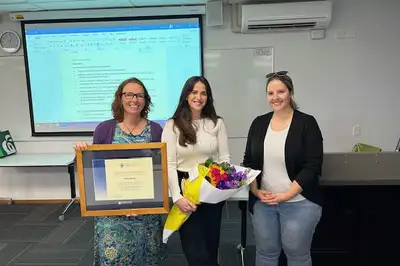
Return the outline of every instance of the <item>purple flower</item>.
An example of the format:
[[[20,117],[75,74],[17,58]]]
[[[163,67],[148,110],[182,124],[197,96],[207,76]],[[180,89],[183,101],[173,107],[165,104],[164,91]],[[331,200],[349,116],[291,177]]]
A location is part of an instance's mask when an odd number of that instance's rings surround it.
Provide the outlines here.
[[[233,175],[233,179],[239,181],[239,182],[243,181],[247,179],[247,174],[244,172],[238,172]]]
[[[228,181],[222,181],[217,184],[217,188],[220,189],[233,189],[240,188],[241,186],[240,182],[236,180],[232,180]]]

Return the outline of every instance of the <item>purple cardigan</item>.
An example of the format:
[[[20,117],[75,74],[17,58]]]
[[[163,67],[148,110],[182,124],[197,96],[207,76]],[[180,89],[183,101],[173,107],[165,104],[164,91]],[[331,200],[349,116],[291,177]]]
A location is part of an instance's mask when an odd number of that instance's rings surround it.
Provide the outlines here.
[[[115,132],[115,129],[117,122],[115,119],[111,119],[100,123],[96,128],[94,131],[93,138],[93,144],[112,144]],[[162,128],[159,124],[152,121],[150,121],[150,123],[152,142],[161,142]]]

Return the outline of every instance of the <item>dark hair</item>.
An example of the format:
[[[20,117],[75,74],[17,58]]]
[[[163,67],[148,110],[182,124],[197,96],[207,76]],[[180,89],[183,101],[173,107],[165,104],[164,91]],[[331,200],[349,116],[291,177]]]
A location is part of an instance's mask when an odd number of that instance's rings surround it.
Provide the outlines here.
[[[294,88],[292,79],[287,75],[288,71],[280,71],[276,72],[270,73],[266,75],[267,79],[266,88],[266,90],[270,82],[271,82],[274,80],[278,80],[282,82],[288,89],[291,95],[292,94],[293,96],[294,92]],[[290,104],[291,108],[295,110],[299,109],[299,108],[296,102],[294,101],[292,97],[290,99]]]
[[[132,83],[140,85],[143,88],[145,96],[145,105],[143,109],[140,114],[142,118],[147,118],[148,114],[150,111],[150,106],[152,105],[151,98],[147,90],[142,81],[137,78],[133,77],[125,80],[119,85],[117,90],[115,94],[114,100],[112,104],[112,112],[113,116],[117,121],[122,122],[124,118],[124,108],[122,104],[121,99],[123,91],[123,89],[127,84]]]
[[[211,119],[214,123],[215,126],[219,117],[216,113],[214,106],[214,102],[212,94],[211,87],[207,79],[201,76],[192,76],[186,81],[182,90],[177,108],[172,118],[174,122],[174,124],[178,129],[180,133],[179,138],[179,144],[185,147],[189,144],[197,144],[196,129],[192,122],[192,116],[190,107],[187,100],[188,95],[192,92],[196,83],[200,82],[204,84],[206,89],[207,99],[206,104],[202,110],[201,114],[201,118],[207,118]]]

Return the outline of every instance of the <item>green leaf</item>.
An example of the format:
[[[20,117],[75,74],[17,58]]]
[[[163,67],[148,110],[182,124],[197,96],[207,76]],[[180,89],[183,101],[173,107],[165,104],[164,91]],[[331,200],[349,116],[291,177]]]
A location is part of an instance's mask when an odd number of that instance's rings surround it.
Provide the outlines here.
[[[212,158],[208,158],[205,163],[205,166],[208,167],[213,163],[213,159]]]

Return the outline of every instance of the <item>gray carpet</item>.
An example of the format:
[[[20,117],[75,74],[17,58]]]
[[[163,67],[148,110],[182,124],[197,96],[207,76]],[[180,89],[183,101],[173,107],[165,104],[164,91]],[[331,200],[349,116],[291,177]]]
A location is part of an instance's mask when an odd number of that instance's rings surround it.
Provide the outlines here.
[[[0,205],[0,266],[80,266],[91,266],[93,258],[93,219],[80,217],[79,204],[74,204],[67,213],[64,221],[59,221],[58,217],[65,206],[61,204],[20,205],[16,204],[11,206],[5,205]],[[240,240],[240,211],[236,202],[230,202],[225,206],[221,233],[220,256],[220,266],[232,266],[241,265],[241,257],[236,247]],[[183,266],[187,265],[182,252],[178,234],[173,234],[168,243],[169,256],[162,266]],[[246,252],[246,265],[254,265],[254,241],[250,219],[248,219],[248,229],[247,242],[249,246]]]

